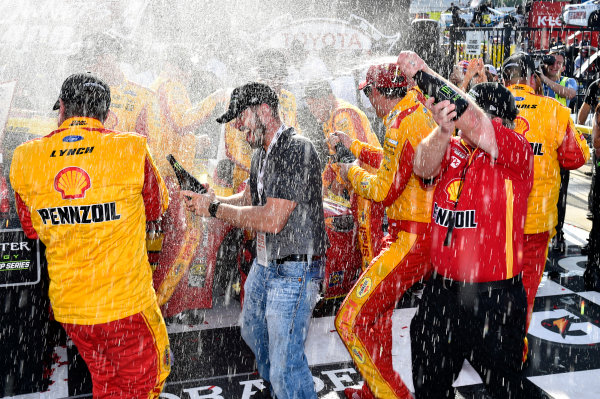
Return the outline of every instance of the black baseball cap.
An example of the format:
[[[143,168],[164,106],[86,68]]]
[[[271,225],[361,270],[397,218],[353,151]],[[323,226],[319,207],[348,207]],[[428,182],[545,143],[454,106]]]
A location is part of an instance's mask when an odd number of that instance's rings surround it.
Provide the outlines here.
[[[238,117],[248,107],[256,105],[266,104],[275,109],[278,107],[279,101],[276,93],[272,88],[262,83],[253,82],[234,89],[232,93],[228,109],[223,115],[215,120],[219,123],[226,123]]]
[[[106,112],[110,106],[111,100],[110,89],[108,85],[95,76],[89,73],[78,73],[70,76],[63,82],[59,96],[59,98],[54,105],[53,110],[58,110],[60,106],[60,99],[65,103],[78,103],[86,105],[86,109],[100,111],[100,113]]]
[[[474,100],[478,106],[491,115],[512,121],[516,118],[519,112],[513,95],[506,87],[496,82],[488,82],[475,85],[468,93]]]
[[[536,68],[535,63],[532,57],[528,54],[523,52],[519,52],[512,55],[504,60],[502,67],[502,74],[505,80],[509,80],[511,76],[508,76],[508,70],[513,68],[517,68],[521,70],[520,76],[527,77],[531,73],[536,72]]]

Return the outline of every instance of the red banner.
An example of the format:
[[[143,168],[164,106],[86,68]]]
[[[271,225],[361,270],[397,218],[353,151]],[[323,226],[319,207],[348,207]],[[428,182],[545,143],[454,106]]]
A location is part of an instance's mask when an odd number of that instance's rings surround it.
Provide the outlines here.
[[[570,4],[567,2],[557,2],[537,1],[533,2],[531,11],[529,15],[529,26],[537,28],[558,28],[561,26],[560,17],[564,4]]]

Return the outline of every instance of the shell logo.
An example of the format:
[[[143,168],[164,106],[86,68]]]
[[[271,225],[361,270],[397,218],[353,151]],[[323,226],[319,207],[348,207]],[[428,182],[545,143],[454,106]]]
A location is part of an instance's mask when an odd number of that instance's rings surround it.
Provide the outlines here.
[[[354,346],[351,348],[351,352],[353,357],[358,363],[363,364],[365,361],[365,356],[362,350],[356,346]]]
[[[91,186],[91,180],[87,172],[79,167],[67,167],[58,172],[54,180],[54,189],[61,193],[63,199],[76,199],[85,197],[85,193]]]
[[[522,135],[524,135],[530,130],[530,126],[528,120],[521,116],[517,116],[517,117],[514,122],[515,122],[515,127],[514,131]]]
[[[446,193],[447,191],[449,201],[454,202],[458,201],[458,196],[460,192],[461,181],[459,179],[455,180],[454,180],[448,184],[446,188]]]
[[[367,277],[358,285],[357,289],[356,294],[358,298],[362,298],[363,297],[370,292],[372,285],[372,281],[371,279]]]

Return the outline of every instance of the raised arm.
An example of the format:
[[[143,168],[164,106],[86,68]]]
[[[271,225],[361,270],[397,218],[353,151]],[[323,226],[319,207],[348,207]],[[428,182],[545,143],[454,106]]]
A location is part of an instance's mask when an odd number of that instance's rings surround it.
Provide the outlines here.
[[[397,61],[402,71],[408,78],[412,79],[418,71],[423,71],[440,79],[459,93],[469,104],[467,109],[455,123],[457,128],[462,132],[460,136],[471,145],[476,146],[488,153],[495,159],[498,153],[494,130],[492,123],[483,110],[477,106],[469,96],[447,80],[429,68],[427,65],[416,53],[408,51],[404,51],[400,53]]]

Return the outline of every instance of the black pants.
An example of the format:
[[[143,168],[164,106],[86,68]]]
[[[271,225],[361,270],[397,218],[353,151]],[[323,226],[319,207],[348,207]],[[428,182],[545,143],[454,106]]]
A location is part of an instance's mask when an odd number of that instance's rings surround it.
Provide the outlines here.
[[[592,228],[590,232],[589,239],[588,267],[600,268],[600,169],[599,160],[594,156],[594,173],[592,179],[592,193],[591,198],[593,219],[592,224]]]
[[[526,306],[526,295],[520,278],[514,279],[511,283],[499,288],[493,288],[496,282],[487,284],[487,290],[483,284],[468,284],[463,288],[458,287],[459,283],[452,284],[440,277],[434,277],[426,283],[420,304],[410,326],[412,355],[413,379],[416,399],[455,398],[453,384],[459,373],[466,358],[480,376],[488,392],[493,398],[504,399],[524,398],[521,371],[522,353],[525,334]]]
[[[557,201],[558,215],[558,219],[556,229],[557,234],[563,234],[563,227],[566,213],[566,209],[568,193],[568,188],[570,177],[570,170],[560,168],[560,175],[561,181],[558,202]]]

